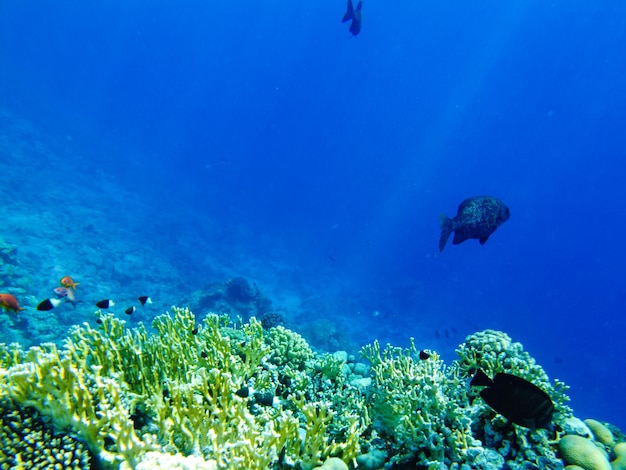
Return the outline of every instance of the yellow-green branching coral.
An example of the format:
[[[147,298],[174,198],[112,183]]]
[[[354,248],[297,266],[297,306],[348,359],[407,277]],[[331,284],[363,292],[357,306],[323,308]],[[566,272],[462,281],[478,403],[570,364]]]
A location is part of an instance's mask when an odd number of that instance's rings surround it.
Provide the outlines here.
[[[5,343],[0,343],[0,368],[8,368],[14,365],[21,363],[23,360],[24,352],[19,343],[12,343],[8,345]]]
[[[54,344],[46,344],[39,347],[33,347],[26,353],[23,363],[0,371],[0,399],[6,399],[20,407],[33,407],[44,416],[50,417],[56,429],[75,434],[88,445],[90,449],[106,461],[115,462],[126,460],[131,463],[148,446],[136,436],[128,411],[122,400],[123,389],[119,377],[113,375],[106,377],[101,374],[101,366],[82,367],[72,362],[71,357],[60,354]],[[105,445],[106,440],[113,441],[113,447]]]
[[[271,348],[266,344],[264,330],[261,323],[253,316],[249,322],[241,325],[239,329],[229,328],[222,329],[230,338],[232,346],[230,352],[241,360],[241,365],[239,373],[247,378],[251,377],[258,372],[258,368],[262,363],[270,354]]]
[[[125,322],[110,314],[100,315],[101,327],[94,330],[88,323],[71,328],[64,345],[68,355],[74,363],[85,369],[95,366],[99,366],[102,375],[120,374],[133,393],[156,393],[159,377],[150,376],[156,372],[157,362],[152,350],[148,346],[148,333],[141,323],[138,328],[130,330],[125,327]]]
[[[464,408],[468,401],[464,397],[462,382],[448,376],[443,362],[435,353],[425,360],[419,360],[419,354],[412,339],[409,349],[396,348],[389,346],[382,351],[378,342],[362,349],[362,355],[371,362],[372,391],[369,403],[371,417],[380,433],[391,442],[395,462],[412,459],[423,465],[428,465],[434,462],[463,462],[469,449],[478,445],[477,441],[471,437],[471,422]]]
[[[348,408],[335,410],[330,402],[320,401],[307,402],[303,397],[292,397],[292,401],[304,419],[302,423],[303,435],[299,451],[295,454],[303,469],[309,469],[319,465],[329,457],[340,457],[347,462],[352,462],[361,451],[361,437],[369,422],[365,423],[361,417]]]
[[[346,364],[344,360],[333,354],[324,354],[319,357],[318,365],[320,369],[323,379],[329,379],[335,381],[343,381],[344,378],[342,373],[344,365]]]
[[[154,396],[152,406],[157,412],[160,428],[158,433],[160,442],[167,450],[180,452],[186,455],[197,455],[216,462],[219,468],[238,468],[263,469],[268,468],[278,460],[281,451],[288,441],[293,441],[297,435],[297,420],[289,413],[277,414],[271,419],[257,419],[249,410],[247,400],[236,395],[237,385],[230,374],[216,369],[209,370],[200,369],[189,375],[187,382],[167,382],[168,391],[166,399]]]

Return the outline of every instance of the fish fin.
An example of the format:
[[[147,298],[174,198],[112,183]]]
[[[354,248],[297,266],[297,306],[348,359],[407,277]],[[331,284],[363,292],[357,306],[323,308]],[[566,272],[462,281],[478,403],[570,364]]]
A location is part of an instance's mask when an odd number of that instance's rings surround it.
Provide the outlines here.
[[[488,240],[490,235],[489,235],[479,238],[479,241],[481,245],[484,245],[487,241]]]
[[[468,238],[468,237],[457,232],[455,232],[455,235],[452,243],[455,245],[459,244],[467,240]]]
[[[439,251],[442,252],[446,244],[449,237],[453,230],[453,220],[442,213],[440,216],[440,221],[441,233],[439,243]]]
[[[352,0],[348,0],[347,5],[347,10],[344,16],[343,15],[342,23],[350,20],[354,18],[354,8],[352,2]]]
[[[488,377],[482,369],[478,369],[474,376],[470,382],[470,386],[491,386],[493,383],[492,379]]]
[[[354,19],[351,24],[349,30],[352,34],[353,36],[357,36],[359,34],[360,30],[360,21],[357,21],[357,19]]]
[[[360,0],[359,3],[358,3],[355,11],[358,13],[360,13],[362,9],[362,0]]]

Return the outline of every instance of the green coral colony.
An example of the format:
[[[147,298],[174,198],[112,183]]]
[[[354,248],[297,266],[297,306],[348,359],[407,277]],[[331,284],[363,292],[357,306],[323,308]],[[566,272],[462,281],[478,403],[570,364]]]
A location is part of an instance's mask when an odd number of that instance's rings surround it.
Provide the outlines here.
[[[208,314],[200,326],[189,309],[173,308],[171,313],[156,317],[151,333],[142,325],[131,329],[113,315],[100,315],[97,329],[85,324],[73,327],[61,347],[48,343],[24,351],[19,344],[0,344],[0,469],[118,468],[123,469],[175,468],[218,469],[373,469],[388,468],[455,469],[564,469],[563,459],[574,468],[612,468],[625,468],[624,436],[613,427],[589,419],[586,424],[575,418],[567,405],[566,386],[558,381],[551,382],[541,367],[504,333],[488,330],[469,336],[457,351],[459,357],[448,366],[434,353],[422,360],[412,340],[409,348],[382,347],[376,342],[363,348],[360,355],[370,364],[350,361],[346,353],[317,354],[300,335],[280,325],[266,330],[253,316],[249,322],[233,324],[228,316]],[[556,407],[553,429],[532,430],[510,424],[482,401],[476,390],[468,388],[468,379],[480,368],[490,375],[505,371],[532,382],[548,394]]]

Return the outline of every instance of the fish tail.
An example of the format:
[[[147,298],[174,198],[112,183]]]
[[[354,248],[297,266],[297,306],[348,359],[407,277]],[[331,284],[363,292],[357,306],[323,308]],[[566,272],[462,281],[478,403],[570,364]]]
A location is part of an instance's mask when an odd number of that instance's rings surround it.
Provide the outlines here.
[[[439,248],[440,252],[442,252],[446,244],[449,237],[453,230],[453,220],[442,213],[440,216],[440,221],[441,233],[439,243]]]
[[[353,19],[354,17],[354,8],[352,2],[352,0],[348,0],[347,5],[347,10],[344,16],[343,15],[342,23]]]

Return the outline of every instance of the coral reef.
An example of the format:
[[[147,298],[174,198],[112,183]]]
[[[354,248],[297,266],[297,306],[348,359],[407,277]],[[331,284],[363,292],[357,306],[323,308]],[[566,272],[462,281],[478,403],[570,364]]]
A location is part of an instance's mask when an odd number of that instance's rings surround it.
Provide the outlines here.
[[[271,328],[279,326],[285,326],[286,321],[284,317],[281,313],[277,312],[267,312],[259,316],[259,320],[261,323],[264,329],[268,330]]]
[[[582,427],[569,427],[559,441],[559,451],[564,461],[569,465],[565,468],[580,468],[584,470],[619,470],[626,469],[626,444],[623,433],[608,423],[603,423],[594,419],[585,419]]]
[[[233,323],[228,315],[209,314],[200,322],[190,310],[172,307],[172,313],[156,317],[150,329],[141,324],[131,329],[111,314],[97,313],[98,327],[83,324],[72,328],[62,346],[46,343],[24,350],[17,344],[0,344],[0,402],[2,421],[0,468],[36,468],[44,462],[74,468],[130,468],[265,469],[364,468],[481,469],[561,469],[564,465],[556,455],[557,445],[567,456],[569,439],[579,438],[598,449],[607,465],[610,451],[619,469],[624,459],[622,435],[603,423],[589,422],[593,435],[582,422],[573,419],[562,384],[552,381],[525,351],[501,332],[487,331],[470,336],[458,350],[459,358],[447,367],[435,352],[422,360],[412,340],[409,348],[382,347],[376,342],[363,348],[360,354],[372,364],[369,369],[343,352],[316,354],[301,335],[280,325],[267,329],[254,317]],[[553,430],[531,430],[508,424],[467,386],[467,379],[479,366],[491,374],[504,370],[527,378],[545,389],[559,406]],[[559,429],[579,429],[585,436],[561,437]]]
[[[419,353],[411,339],[410,348],[404,349],[388,346],[382,352],[378,342],[364,348],[361,353],[370,362],[373,382],[369,408],[376,430],[387,443],[386,447],[393,463],[411,462],[417,465],[429,466],[438,463],[459,464],[470,459],[472,449],[479,449],[480,442],[472,437],[471,420],[464,408],[468,405],[463,381],[447,375],[443,362],[435,353],[427,360],[419,360]]]
[[[615,455],[615,459],[610,462],[614,470],[626,470],[626,442],[621,442],[614,446],[613,451]]]
[[[320,466],[315,468],[314,470],[348,470],[348,466],[341,460],[337,458],[329,458]]]
[[[594,419],[585,419],[584,422],[590,430],[597,441],[610,448],[614,446],[615,440],[613,435],[607,426],[600,422]]]
[[[36,410],[27,407],[15,408],[9,401],[3,401],[0,405],[0,469],[25,469],[41,470],[53,468],[60,468],[76,470],[86,470],[91,469],[92,457],[87,446],[80,441],[65,434],[57,434],[52,427],[45,422]]]
[[[568,387],[557,379],[552,383],[543,369],[523,348],[521,343],[513,342],[506,333],[492,330],[485,330],[473,334],[467,337],[457,350],[458,359],[454,366],[459,377],[466,378],[472,377],[478,369],[482,369],[488,376],[492,377],[496,374],[502,372],[512,374],[528,380],[548,393],[555,405],[556,411],[556,421],[562,421],[572,416],[572,410],[566,405],[569,400],[566,394]]]
[[[225,294],[227,299],[231,302],[248,303],[253,301],[258,294],[258,289],[250,285],[250,284],[244,277],[235,277],[228,280],[225,284]]]
[[[312,354],[305,342],[295,334],[281,328],[266,345],[262,325],[253,318],[248,324],[233,326],[226,316],[208,315],[200,326],[190,310],[173,308],[173,315],[162,315],[153,322],[154,334],[142,326],[128,330],[124,323],[111,315],[100,315],[97,330],[86,324],[72,328],[61,350],[51,343],[22,351],[17,345],[1,346],[0,398],[22,410],[30,406],[49,420],[57,432],[78,438],[110,469],[123,464],[129,468],[146,465],[147,452],[171,453],[197,457],[217,468],[267,469],[275,465],[298,462],[301,468],[312,468],[332,456],[352,461],[361,450],[361,435],[367,425],[360,416],[363,402],[347,393],[342,396],[344,406],[339,414],[335,410],[334,390],[320,379],[302,379],[308,372],[298,371]],[[236,392],[250,382],[273,391],[283,386],[285,398],[274,406],[255,405],[252,398],[242,397]],[[292,358],[292,378],[287,386],[278,381],[285,378],[276,363],[285,364]],[[275,363],[270,362],[270,346],[278,348],[271,355]],[[294,340],[301,348],[288,349]]]
[[[566,435],[559,441],[559,450],[566,463],[573,465],[577,465],[585,470],[611,470],[611,466],[608,460],[608,457],[604,451],[598,447],[594,445],[593,441],[576,435]]]
[[[304,338],[297,333],[280,326],[269,330],[268,342],[271,351],[270,362],[279,366],[288,364],[292,367],[299,370],[303,370],[306,366],[306,362],[313,356],[313,352]]]
[[[391,464],[412,465],[425,468],[454,468],[468,464],[475,468],[530,468],[562,468],[562,464],[556,453],[555,433],[559,422],[573,416],[567,404],[566,387],[559,381],[550,382],[545,372],[523,348],[520,343],[513,343],[507,335],[501,332],[486,330],[467,337],[457,351],[459,358],[447,368],[435,352],[428,359],[421,359],[412,339],[409,349],[402,349],[389,346],[382,351],[378,343],[363,348],[361,354],[371,362],[372,387],[368,406],[374,429],[384,441],[379,449],[387,451]],[[486,405],[476,392],[468,387],[468,379],[480,368],[490,375],[500,372],[506,372],[525,378],[545,390],[554,401],[557,409],[554,420],[556,426],[554,430],[532,430],[512,425]]]
[[[247,320],[253,316],[260,319],[266,314],[272,311],[272,301],[266,297],[255,283],[251,284],[248,280],[242,277],[234,277],[222,283],[212,283],[202,290],[192,293],[187,302],[195,311],[202,312],[210,312],[230,315],[232,318],[241,317]],[[277,325],[269,325],[269,327]]]
[[[467,381],[479,368],[490,376],[501,372],[513,374],[531,382],[546,392],[555,404],[555,412],[553,417],[554,429],[549,431],[544,429],[531,431],[517,426],[511,427],[505,418],[486,406],[478,396],[478,391],[474,389],[467,391],[471,404],[472,430],[485,448],[494,449],[505,458],[506,465],[512,468],[525,468],[526,462],[531,462],[539,468],[561,468],[562,464],[556,455],[555,434],[564,421],[572,417],[572,411],[567,404],[569,398],[566,394],[568,387],[558,380],[550,381],[548,375],[524,349],[520,343],[513,342],[508,335],[499,331],[485,330],[468,336],[465,341],[457,350],[458,359],[450,366],[450,373],[454,376]]]

